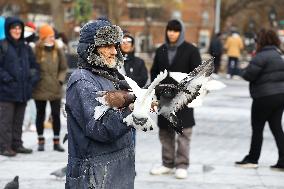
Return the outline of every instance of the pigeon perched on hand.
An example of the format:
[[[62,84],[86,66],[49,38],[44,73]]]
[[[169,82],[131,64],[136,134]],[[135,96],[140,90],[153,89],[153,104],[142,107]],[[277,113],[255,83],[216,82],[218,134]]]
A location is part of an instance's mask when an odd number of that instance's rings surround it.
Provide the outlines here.
[[[179,81],[177,85],[171,84],[159,84],[156,88],[156,93],[159,98],[158,114],[163,116],[168,119],[171,125],[176,132],[182,134],[182,129],[178,123],[179,121],[176,116],[176,112],[183,108],[185,106],[192,102],[200,93],[201,87],[206,84],[210,80],[210,76],[213,72],[214,68],[213,63],[214,58],[211,58],[200,65],[191,72],[189,74],[181,73],[182,80],[177,79],[175,80]],[[173,74],[169,73],[169,76],[175,77]]]
[[[14,179],[5,185],[4,189],[19,189],[19,176],[15,176]]]
[[[162,80],[166,78],[167,74],[167,73],[166,69],[165,71],[160,73],[149,86],[147,89],[140,88],[136,82],[130,78],[126,76],[125,75],[125,79],[131,88],[136,98],[134,102],[134,105],[132,113],[127,116],[123,121],[129,126],[132,126],[137,129],[144,131],[153,130],[153,127],[157,126],[156,125],[156,123],[150,118],[149,113],[152,108],[153,110],[153,101],[155,93],[155,88]]]
[[[122,108],[127,107],[132,103],[133,103],[136,97],[128,91],[122,90],[115,90],[111,91],[101,91],[97,92],[97,95],[96,100],[102,104],[100,105],[95,107],[94,119],[98,120],[103,116],[106,111],[112,108],[113,109],[118,109]]]

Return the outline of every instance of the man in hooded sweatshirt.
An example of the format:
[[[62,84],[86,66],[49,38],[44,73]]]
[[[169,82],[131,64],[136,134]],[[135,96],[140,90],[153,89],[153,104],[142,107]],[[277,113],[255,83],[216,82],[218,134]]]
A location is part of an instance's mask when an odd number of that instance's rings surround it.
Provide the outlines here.
[[[32,150],[24,147],[22,139],[22,127],[26,105],[27,101],[31,98],[33,87],[39,79],[39,68],[36,63],[34,55],[31,48],[25,43],[24,34],[24,23],[19,19],[15,17],[7,17],[5,23],[5,33],[6,39],[0,41],[0,155],[9,156],[14,156],[18,153],[32,153]]]
[[[189,149],[192,132],[192,128],[195,124],[193,112],[193,108],[184,107],[184,108],[177,112],[177,116],[180,121],[181,127],[183,127],[183,134],[177,136],[174,130],[168,126],[171,124],[162,116],[158,116],[159,137],[162,147],[162,165],[158,167],[154,167],[149,173],[153,175],[158,175],[171,173],[175,167],[175,177],[179,179],[183,179],[187,177],[187,170],[189,166]],[[167,70],[169,72],[181,72],[188,73],[192,71],[201,64],[201,59],[199,49],[184,40],[184,33],[185,33],[182,21],[174,19],[169,21],[166,27],[165,43],[156,50],[154,61],[151,70],[151,80],[153,81],[161,71]],[[177,82],[169,76],[161,82],[166,83],[177,84]],[[164,99],[169,97],[165,94]],[[177,137],[177,145],[175,139]]]
[[[126,90],[128,86],[124,85],[124,77],[118,72],[117,67],[123,63],[123,57],[119,48],[123,36],[121,28],[111,24],[108,20],[98,19],[87,23],[80,29],[80,37],[77,51],[79,56],[78,63],[79,68],[73,72],[68,81],[66,93],[66,103],[68,138],[68,162],[66,176],[66,183],[65,188],[79,189],[100,188],[110,189],[117,188],[134,189],[135,165],[134,146],[132,140],[132,134],[131,129],[122,120],[132,112],[128,106],[133,100]],[[99,99],[102,93],[106,92],[105,98],[107,104],[102,103]]]

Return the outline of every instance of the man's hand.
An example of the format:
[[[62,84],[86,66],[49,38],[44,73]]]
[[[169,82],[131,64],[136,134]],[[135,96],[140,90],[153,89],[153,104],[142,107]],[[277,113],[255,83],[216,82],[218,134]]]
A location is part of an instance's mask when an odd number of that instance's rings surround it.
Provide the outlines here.
[[[129,104],[133,103],[135,99],[135,96],[127,91],[119,90],[115,90],[117,91],[108,91],[105,95],[105,99],[109,106],[113,108],[113,107],[120,108],[129,106]]]
[[[158,102],[157,101],[153,101],[151,104],[151,111],[153,112],[157,112]]]

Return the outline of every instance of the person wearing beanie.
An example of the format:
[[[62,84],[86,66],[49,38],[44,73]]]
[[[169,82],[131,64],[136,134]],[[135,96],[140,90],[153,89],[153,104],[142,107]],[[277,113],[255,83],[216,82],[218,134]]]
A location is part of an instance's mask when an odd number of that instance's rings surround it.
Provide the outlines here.
[[[24,37],[27,43],[33,48],[35,47],[35,43],[38,39],[38,37],[36,35],[36,27],[34,23],[30,21],[28,22],[25,23],[24,31],[25,29],[24,36]]]
[[[183,179],[187,178],[187,170],[189,166],[189,151],[192,132],[192,128],[195,124],[193,109],[186,106],[177,112],[177,117],[180,121],[178,126],[183,128],[183,134],[176,136],[175,131],[169,127],[170,122],[159,114],[158,118],[159,136],[162,148],[162,165],[154,168],[150,170],[150,174],[155,175],[167,174],[172,172],[175,167],[175,177],[178,179]],[[201,64],[201,57],[198,48],[184,40],[185,29],[181,20],[173,19],[168,22],[165,33],[165,43],[159,47],[156,51],[152,68],[151,69],[151,80],[153,81],[161,71],[165,69],[169,72],[178,72],[189,73]],[[177,82],[169,76],[160,83],[177,84]],[[167,94],[160,94],[164,98],[169,98]]]
[[[131,112],[129,106],[133,101],[133,96],[128,93],[129,87],[125,85],[124,77],[117,70],[118,66],[123,65],[123,57],[119,47],[123,39],[123,34],[121,28],[111,24],[111,22],[105,19],[99,19],[88,22],[81,28],[79,42],[77,50],[79,56],[78,63],[78,67],[71,75],[68,82],[66,92],[66,103],[65,107],[67,114],[68,144],[68,160],[65,189],[100,188],[110,189],[117,188],[134,189],[135,167],[135,159],[134,146],[132,139],[131,127],[128,127],[123,121]],[[103,105],[99,98],[102,93],[106,93],[105,98],[109,105]]]
[[[36,122],[36,126],[38,137],[38,151],[45,151],[44,125],[46,106],[47,102],[49,102],[51,107],[51,113],[53,128],[54,137],[53,140],[53,150],[60,152],[64,152],[64,148],[60,144],[60,132],[61,128],[60,117],[60,111],[63,86],[68,68],[67,63],[64,52],[58,47],[54,37],[54,32],[51,26],[46,24],[39,28],[39,40],[36,44],[35,50],[36,60],[40,68],[40,79],[33,91],[33,98],[35,101],[37,111]]]
[[[5,21],[5,39],[0,41],[0,119],[0,155],[7,156],[14,156],[18,153],[23,153],[27,154],[32,153],[32,149],[26,148],[23,146],[22,135],[22,127],[26,105],[28,100],[31,98],[33,88],[39,79],[39,68],[37,64],[32,49],[24,42],[24,23],[19,19],[15,17],[7,17]]]

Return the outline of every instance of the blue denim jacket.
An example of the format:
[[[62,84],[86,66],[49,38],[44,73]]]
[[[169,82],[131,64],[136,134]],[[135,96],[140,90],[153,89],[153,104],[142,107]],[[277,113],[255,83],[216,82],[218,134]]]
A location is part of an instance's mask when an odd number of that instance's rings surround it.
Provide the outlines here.
[[[129,109],[119,110],[110,109],[99,119],[95,121],[94,114],[95,107],[101,104],[95,99],[98,91],[116,90],[113,83],[105,78],[95,75],[89,71],[84,69],[77,69],[71,76],[68,82],[66,94],[66,106],[68,134],[68,162],[66,178],[66,189],[79,189],[100,188],[107,189],[118,188],[134,189],[135,167],[135,156],[132,138],[131,128],[127,126],[121,121],[130,113]]]

